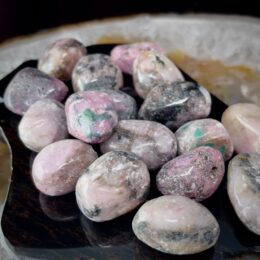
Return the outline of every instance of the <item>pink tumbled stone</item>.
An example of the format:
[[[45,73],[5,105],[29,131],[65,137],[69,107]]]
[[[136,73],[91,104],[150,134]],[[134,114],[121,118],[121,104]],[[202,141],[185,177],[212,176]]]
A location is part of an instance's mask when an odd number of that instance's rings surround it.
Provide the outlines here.
[[[140,43],[127,44],[123,45],[119,45],[113,48],[111,52],[111,58],[114,63],[124,72],[128,74],[132,74],[134,61],[142,51],[147,50],[154,50],[159,52],[163,52],[162,51],[159,45],[155,43],[151,42],[138,42]]]
[[[63,140],[51,144],[42,149],[36,157],[33,163],[32,170],[32,177],[35,185],[38,190],[47,195],[52,196],[57,196],[66,194],[75,190],[75,186],[78,179],[82,174],[85,168],[89,166],[98,156],[91,146],[79,140],[71,139]]]

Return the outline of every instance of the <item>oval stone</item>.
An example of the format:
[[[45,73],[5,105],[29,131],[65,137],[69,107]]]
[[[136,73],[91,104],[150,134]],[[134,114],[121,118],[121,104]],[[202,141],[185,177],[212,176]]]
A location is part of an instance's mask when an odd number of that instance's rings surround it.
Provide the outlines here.
[[[168,85],[163,85],[155,87],[150,91],[142,105],[139,111],[139,118],[142,119],[154,121],[157,121],[164,124],[171,129],[175,129],[179,127],[183,124],[189,121],[201,118],[204,118],[208,116],[211,110],[211,97],[209,93],[204,87],[198,86],[192,82],[175,82]]]
[[[184,80],[183,76],[179,70],[171,60],[170,60],[164,55],[158,52],[152,51],[142,51],[139,55],[135,60],[133,66],[133,76],[134,86],[137,93],[140,97],[145,98],[149,94],[150,90],[157,86],[167,84],[180,80]]]
[[[61,103],[55,100],[48,99],[44,99],[36,102],[27,110],[19,124],[18,129],[20,138],[26,147],[36,152],[38,152],[47,145],[60,140],[67,138],[68,134],[65,114],[64,107]]]
[[[46,98],[62,101],[66,96],[68,92],[67,86],[61,81],[57,79],[53,78],[42,72],[37,69],[28,67],[23,69],[18,72],[8,85],[5,91],[4,96],[4,103],[6,107],[14,113],[21,115],[25,113],[32,104],[39,100]]]
[[[206,119],[202,119],[191,121],[185,124],[178,129],[175,134],[177,139],[178,145],[178,153],[183,154],[197,147],[202,146],[209,146],[214,148],[218,150],[223,154],[224,160],[230,159],[233,153],[233,145],[229,135],[227,131],[223,125],[218,121],[214,119],[208,118]]]
[[[260,153],[260,108],[254,104],[246,103],[236,104],[232,105],[226,109],[222,116],[221,120],[223,124],[229,133],[234,146],[235,151],[238,153]]]
[[[91,54],[81,58],[77,63],[74,68],[72,75],[72,81],[74,92],[87,90],[95,88],[99,88],[118,89],[123,86],[123,78],[121,70],[112,62],[110,56],[103,54]]]
[[[156,177],[156,183],[159,190],[165,195],[181,195],[200,201],[210,197],[217,189],[224,175],[225,167],[222,155],[219,151],[210,147],[202,146],[192,150],[189,152],[175,158],[170,161],[163,166]]]
[[[228,194],[235,211],[237,215],[244,225],[251,231],[260,236],[260,169],[260,155],[255,153],[245,153],[243,154],[239,154],[232,159],[229,164],[228,169],[228,181],[227,185],[228,189]]]
[[[84,45],[80,42],[75,39],[69,38],[61,39],[53,43],[45,49],[42,55],[39,59],[38,64],[38,69],[46,73],[47,74],[64,81],[70,80],[71,78],[72,71],[75,65],[80,58],[86,55],[86,49]]]
[[[83,91],[72,94],[67,100],[65,106],[66,117],[67,117],[68,130],[71,135],[79,139],[88,143],[100,143],[108,139],[112,134],[114,129],[118,122],[118,116],[111,98],[105,93],[98,91],[91,90],[93,91]]]
[[[114,63],[124,72],[128,74],[132,74],[133,68],[133,64],[136,58],[139,56],[142,51],[145,51],[154,50],[160,53],[162,53],[162,51],[159,45],[155,43],[151,42],[138,42],[138,43],[119,45],[118,45],[112,49],[111,54],[111,58]]]
[[[119,150],[128,151],[136,154],[139,158],[145,162],[148,168],[153,170],[158,168],[171,159],[176,156],[177,148],[177,144],[175,136],[168,128],[161,124],[156,122],[141,120],[123,120],[119,121],[114,134],[105,142],[101,144],[101,151],[104,153],[114,150]]]
[[[79,208],[86,217],[94,221],[99,222],[110,220],[122,215],[132,210],[145,201],[150,185],[150,176],[146,165],[135,155],[131,153],[120,151],[111,151],[100,157],[86,169],[85,173],[79,179],[76,186],[76,197]]]
[[[146,202],[138,211],[133,219],[132,226],[134,232],[137,238],[149,246],[164,253],[180,255],[192,254],[201,252],[213,246],[216,242],[219,236],[219,226],[214,216],[211,214],[209,210],[202,205],[188,198],[181,196],[169,195],[167,196],[162,196]]]
[[[51,144],[42,149],[35,158],[32,167],[32,177],[35,185],[38,190],[47,195],[52,196],[58,196],[66,194],[75,190],[76,183],[78,179],[82,174],[85,168],[89,166],[98,156],[91,146],[79,140],[71,139],[63,140]]]

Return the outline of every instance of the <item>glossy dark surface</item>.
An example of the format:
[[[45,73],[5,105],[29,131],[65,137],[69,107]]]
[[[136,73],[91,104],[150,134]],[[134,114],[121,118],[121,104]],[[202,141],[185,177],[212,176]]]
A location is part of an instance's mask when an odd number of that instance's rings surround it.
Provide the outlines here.
[[[73,193],[62,197],[48,197],[38,192],[33,185],[30,174],[30,170],[35,154],[23,146],[17,135],[17,126],[21,117],[10,112],[0,102],[0,124],[3,128],[10,142],[13,153],[13,170],[12,181],[1,224],[4,235],[12,251],[21,259],[28,257],[35,259],[122,259],[207,259],[260,259],[260,238],[246,229],[236,216],[228,198],[225,178],[217,192],[203,203],[213,214],[219,222],[221,231],[219,240],[215,247],[202,253],[190,256],[172,256],[155,251],[136,239],[131,229],[131,221],[136,211],[132,212],[113,221],[102,223],[94,223],[86,219],[78,210]],[[36,61],[27,61],[0,82],[0,95],[1,97],[8,82],[19,69],[28,66],[36,67]],[[218,119],[227,106],[213,96],[212,117]],[[109,53],[112,45],[88,47],[88,53]],[[154,182],[155,173],[152,173],[153,188],[149,198],[161,195],[156,190]],[[125,86],[132,86],[131,76],[125,76]],[[136,97],[136,95],[131,87],[125,87],[124,91]],[[138,97],[137,101],[140,107],[141,101]]]

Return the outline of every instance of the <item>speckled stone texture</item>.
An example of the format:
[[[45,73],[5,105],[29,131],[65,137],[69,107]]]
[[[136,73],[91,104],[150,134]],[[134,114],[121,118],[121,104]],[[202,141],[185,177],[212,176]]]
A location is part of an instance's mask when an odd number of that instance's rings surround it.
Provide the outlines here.
[[[59,102],[55,100],[48,99],[44,99],[36,102],[30,107],[24,115],[18,126],[19,136],[22,141],[26,147],[36,152],[38,152],[47,145],[60,140],[65,139],[68,135],[64,106]]]
[[[232,159],[229,164],[228,171],[228,194],[235,211],[237,215],[244,225],[251,231],[260,236],[260,169],[260,155],[255,153],[245,153],[243,154],[239,154]]]
[[[202,146],[192,150],[189,152],[173,159],[163,166],[156,177],[156,183],[159,190],[165,195],[171,194],[174,195],[181,195],[200,201],[210,197],[217,189],[224,175],[225,167],[222,155],[219,151],[210,147]]]
[[[171,84],[165,85],[161,85],[153,88],[149,93],[143,103],[139,111],[139,118],[142,119],[161,122],[170,128],[175,129],[179,127],[183,124],[189,121],[201,118],[204,118],[208,116],[211,110],[211,97],[209,93],[204,87],[198,86],[192,82],[184,82],[175,82]]]
[[[88,90],[94,88],[99,88],[118,89],[123,86],[123,78],[121,70],[112,62],[110,56],[103,54],[90,54],[80,59],[75,66],[72,75],[72,80],[73,88],[75,92],[79,91]]]
[[[51,144],[42,149],[39,154],[35,158],[32,168],[32,175],[33,181],[37,189],[43,193],[50,196],[58,196],[66,194],[75,190],[76,183],[78,179],[83,173],[84,169],[90,165],[98,156],[91,146],[79,140],[71,139],[66,139]]]
[[[132,152],[136,154],[139,158],[145,162],[148,168],[153,170],[157,169],[165,163],[175,157],[177,150],[177,144],[175,136],[168,128],[161,124],[156,122],[151,121],[139,120],[121,120],[118,124],[113,135],[105,142],[101,144],[101,151],[105,153],[112,150],[120,150]]]
[[[6,107],[14,113],[21,115],[25,113],[32,104],[39,100],[46,98],[54,99],[60,101],[62,101],[66,96],[68,92],[68,88],[63,82],[48,75],[34,68],[27,67],[23,69],[18,72],[8,85],[5,91],[4,96],[4,103]]]
[[[192,254],[201,252],[213,246],[216,242],[219,236],[219,226],[214,216],[202,205],[188,198],[180,196],[169,195],[153,199],[147,202],[139,209],[134,218],[132,224],[133,230],[137,238],[149,246],[155,249],[166,253],[180,255]]]
[[[98,222],[110,220],[122,215],[132,210],[145,201],[147,195],[149,191],[150,183],[150,176],[146,166],[137,156],[131,153],[120,151],[112,151],[100,157],[85,170],[85,172],[78,181],[76,187],[76,197],[79,208],[86,217],[94,221]]]
[[[218,121],[214,119],[208,118],[206,119],[202,119],[191,121],[185,124],[178,129],[175,134],[177,139],[178,145],[178,153],[183,154],[197,147],[202,146],[209,146],[214,148],[218,150],[223,154],[224,160],[230,159],[233,153],[234,148],[232,142],[228,133],[224,126]]]
[[[65,38],[56,41],[47,47],[39,59],[38,64],[38,69],[46,73],[47,74],[64,81],[71,79],[71,75],[75,65],[80,58],[86,55],[86,49],[84,45],[80,42],[75,39],[69,38]]]
[[[152,89],[157,86],[162,85],[169,84],[176,81],[180,80],[184,80],[183,76],[179,70],[172,61],[171,61],[165,56],[161,53],[154,51],[143,51],[135,60],[133,66],[133,80],[135,89],[137,93],[140,97],[145,98]]]

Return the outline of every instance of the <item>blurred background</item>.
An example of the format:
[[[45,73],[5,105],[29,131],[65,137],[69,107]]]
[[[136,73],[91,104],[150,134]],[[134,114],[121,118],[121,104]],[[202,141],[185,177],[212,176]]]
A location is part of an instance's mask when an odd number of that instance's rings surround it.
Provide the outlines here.
[[[1,5],[0,12],[0,42],[12,37],[32,33],[41,30],[55,27],[60,25],[84,21],[109,17],[127,15],[141,13],[208,13],[231,14],[238,14],[260,17],[260,12],[257,1],[233,1],[207,1],[167,0],[153,1],[141,0],[137,1],[131,0],[111,0],[101,1],[75,0],[71,1],[59,0],[47,1],[37,0],[0,0]]]

